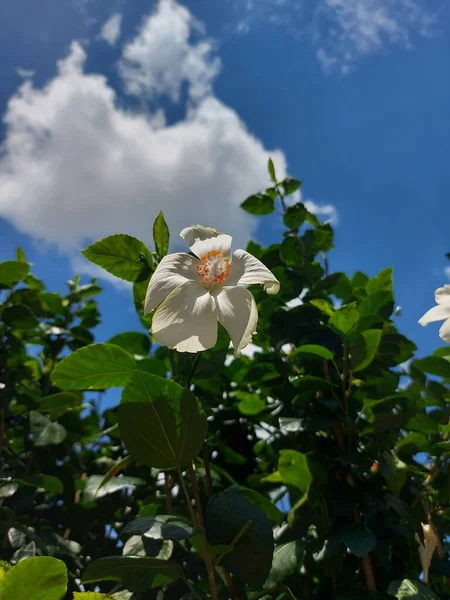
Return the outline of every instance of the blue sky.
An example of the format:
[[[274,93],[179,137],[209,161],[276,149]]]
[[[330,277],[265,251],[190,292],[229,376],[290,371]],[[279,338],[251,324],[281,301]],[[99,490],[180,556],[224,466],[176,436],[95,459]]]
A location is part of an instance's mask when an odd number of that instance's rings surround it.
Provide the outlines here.
[[[17,244],[23,245],[36,271],[51,289],[61,289],[74,272],[91,272],[78,252],[92,240],[117,232],[131,233],[151,244],[152,221],[162,207],[167,217],[176,249],[178,231],[196,221],[232,233],[240,247],[252,236],[265,245],[277,239],[280,229],[275,215],[259,221],[247,218],[237,207],[247,195],[265,186],[267,156],[273,156],[280,171],[303,179],[302,199],[336,222],[336,248],[330,256],[331,269],[352,273],[358,269],[372,275],[390,264],[394,267],[396,299],[403,309],[397,325],[427,354],[440,344],[436,325],[422,329],[416,321],[433,303],[434,289],[450,281],[449,263],[444,256],[450,249],[449,155],[450,145],[450,15],[444,0],[318,0],[314,4],[305,0],[152,1],[46,0],[0,0],[3,29],[0,38],[0,143],[0,260],[11,258]],[[139,328],[128,291],[104,280],[104,293],[98,298],[104,318],[96,333],[100,342],[122,330]]]

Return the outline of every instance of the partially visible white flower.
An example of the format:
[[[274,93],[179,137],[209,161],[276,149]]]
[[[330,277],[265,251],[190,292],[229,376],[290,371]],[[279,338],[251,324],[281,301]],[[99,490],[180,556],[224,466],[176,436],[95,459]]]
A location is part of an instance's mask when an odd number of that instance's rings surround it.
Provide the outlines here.
[[[450,343],[450,285],[447,284],[442,287],[437,289],[435,293],[435,300],[437,305],[433,307],[423,315],[419,322],[420,325],[424,326],[432,322],[443,320],[445,321],[439,331],[440,338],[449,343]]]
[[[172,349],[194,353],[214,347],[217,340],[218,322],[228,331],[235,350],[235,356],[239,356],[243,348],[249,344],[256,329],[258,317],[256,304],[252,294],[245,286],[260,283],[268,294],[277,294],[280,284],[271,272],[260,261],[244,250],[235,250],[231,256],[231,236],[220,233],[214,229],[198,225],[183,229],[180,234],[195,256],[185,253],[176,253],[165,256],[159,264],[149,283],[144,306],[145,314],[157,308],[152,321],[152,333],[156,341]]]

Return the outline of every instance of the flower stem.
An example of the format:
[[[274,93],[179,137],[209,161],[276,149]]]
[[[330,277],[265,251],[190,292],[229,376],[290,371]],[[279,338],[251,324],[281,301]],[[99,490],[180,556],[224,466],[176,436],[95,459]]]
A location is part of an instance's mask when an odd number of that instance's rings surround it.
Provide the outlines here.
[[[215,577],[215,570],[214,557],[209,543],[207,537],[203,517],[200,499],[198,481],[193,462],[188,468],[194,500],[195,500],[196,516],[197,526],[201,539],[203,548],[204,560],[206,566],[210,591],[210,593],[212,600],[218,600],[218,592]]]

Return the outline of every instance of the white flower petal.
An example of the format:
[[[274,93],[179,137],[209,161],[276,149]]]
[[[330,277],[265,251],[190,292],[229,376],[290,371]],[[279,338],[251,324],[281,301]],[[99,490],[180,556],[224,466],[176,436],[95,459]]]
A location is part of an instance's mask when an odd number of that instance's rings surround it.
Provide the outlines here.
[[[222,324],[229,334],[235,350],[235,356],[239,356],[243,348],[249,344],[252,340],[252,335],[256,330],[258,319],[257,307],[253,296],[250,291],[243,287],[231,287],[227,286],[222,288],[219,294],[215,297],[218,311],[218,320]]]
[[[439,333],[440,336],[445,342],[450,343],[450,319],[447,319],[440,328]]]
[[[208,227],[204,227],[200,225],[185,227],[180,233],[180,236],[190,248],[193,246],[196,241],[206,240],[211,238],[216,237],[221,234],[216,229]]]
[[[425,326],[432,322],[439,321],[445,319],[450,318],[450,305],[440,305],[438,304],[430,309],[423,315],[419,321],[419,325]]]
[[[218,234],[220,235],[203,240],[196,240],[190,248],[193,253],[200,258],[212,251],[217,251],[229,257],[231,250],[232,237],[226,234]]]
[[[189,352],[194,353],[212,348],[217,340],[217,312],[214,300],[210,293],[199,283],[189,281],[173,291],[157,309],[152,319],[152,334],[157,342],[172,349],[176,349],[180,352]]]
[[[437,289],[435,292],[435,300],[437,304],[450,306],[450,285],[448,284],[447,284],[442,287]]]
[[[277,294],[280,287],[280,283],[266,266],[259,260],[249,253],[239,248],[233,253],[230,274],[227,280],[227,285],[240,285],[259,284],[263,285],[266,292],[270,294]]]
[[[148,313],[157,307],[172,291],[181,286],[188,281],[198,280],[198,274],[196,270],[196,265],[200,263],[196,258],[186,253],[176,253],[167,255],[162,259],[150,280],[146,295],[144,306],[144,314]]]

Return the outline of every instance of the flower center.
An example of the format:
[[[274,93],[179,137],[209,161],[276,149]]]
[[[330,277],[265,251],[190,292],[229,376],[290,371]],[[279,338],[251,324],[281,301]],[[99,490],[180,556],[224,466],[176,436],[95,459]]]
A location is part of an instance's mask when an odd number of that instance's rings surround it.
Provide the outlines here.
[[[219,284],[223,283],[228,276],[230,271],[230,261],[227,255],[222,252],[217,250],[213,250],[205,254],[201,259],[201,263],[195,267],[201,279],[202,285]]]

